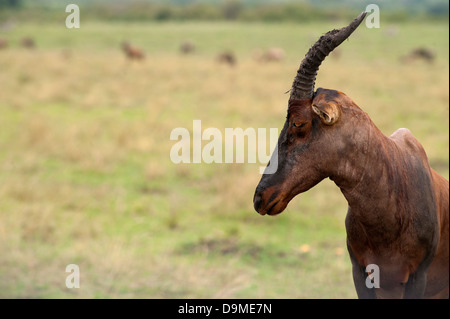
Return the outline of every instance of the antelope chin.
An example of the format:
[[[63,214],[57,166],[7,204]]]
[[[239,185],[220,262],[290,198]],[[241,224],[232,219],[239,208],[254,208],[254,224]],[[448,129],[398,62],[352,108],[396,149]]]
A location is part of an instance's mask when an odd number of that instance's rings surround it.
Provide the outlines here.
[[[269,206],[264,208],[257,212],[261,215],[265,215],[274,216],[279,214],[283,212],[287,206],[289,201],[284,201],[286,200],[283,199],[279,200],[271,202]]]

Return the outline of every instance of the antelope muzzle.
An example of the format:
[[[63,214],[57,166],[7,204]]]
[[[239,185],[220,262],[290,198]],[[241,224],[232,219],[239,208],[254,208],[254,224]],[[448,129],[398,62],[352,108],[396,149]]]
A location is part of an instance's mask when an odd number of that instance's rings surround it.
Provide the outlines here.
[[[255,210],[261,215],[276,215],[282,212],[286,207],[289,201],[286,198],[285,194],[277,189],[278,188],[274,186],[267,188],[258,186],[255,192],[253,200]]]

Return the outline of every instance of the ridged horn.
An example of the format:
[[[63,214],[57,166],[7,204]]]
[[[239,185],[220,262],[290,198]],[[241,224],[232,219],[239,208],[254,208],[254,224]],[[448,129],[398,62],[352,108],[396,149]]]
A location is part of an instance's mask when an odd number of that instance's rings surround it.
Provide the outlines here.
[[[362,12],[357,18],[352,21],[349,25],[338,30],[335,29],[328,32],[324,35],[320,37],[318,41],[310,48],[301,63],[293,83],[290,95],[290,100],[299,100],[311,98],[314,93],[314,88],[316,76],[320,65],[328,54],[338,46],[353,33],[353,32],[360,24],[366,16],[366,12]]]

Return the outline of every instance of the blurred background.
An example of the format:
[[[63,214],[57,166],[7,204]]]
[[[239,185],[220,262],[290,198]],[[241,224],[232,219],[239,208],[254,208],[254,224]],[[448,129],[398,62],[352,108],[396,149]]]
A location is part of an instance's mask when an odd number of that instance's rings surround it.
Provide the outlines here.
[[[366,28],[364,24],[322,63],[315,86],[343,91],[365,111],[386,136],[401,127],[408,127],[425,147],[432,167],[448,179],[449,167],[449,29],[448,0],[358,1],[249,1],[239,0],[105,1],[74,1],[80,7],[80,29],[66,29],[66,1],[0,0],[0,298],[356,298],[345,240],[345,219],[347,204],[339,189],[328,179],[292,200],[285,212],[275,217],[260,216],[253,210],[253,194],[260,177],[258,164],[173,164],[170,159],[170,132],[178,126],[192,131],[192,120],[202,120],[202,128],[281,128],[287,112],[288,91],[301,61],[310,46],[325,32],[346,25],[372,2],[380,7],[380,28]],[[76,263],[80,270],[80,288],[67,289],[65,268]]]

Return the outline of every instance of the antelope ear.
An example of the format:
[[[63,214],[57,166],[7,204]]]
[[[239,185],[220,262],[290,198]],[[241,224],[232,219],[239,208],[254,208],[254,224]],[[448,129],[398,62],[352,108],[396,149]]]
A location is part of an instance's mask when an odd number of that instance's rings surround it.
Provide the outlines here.
[[[312,104],[312,108],[315,113],[319,116],[324,124],[329,125],[333,125],[338,119],[340,115],[340,109],[338,105],[336,103],[332,102],[325,102],[327,103],[321,102],[323,103],[316,104]]]

